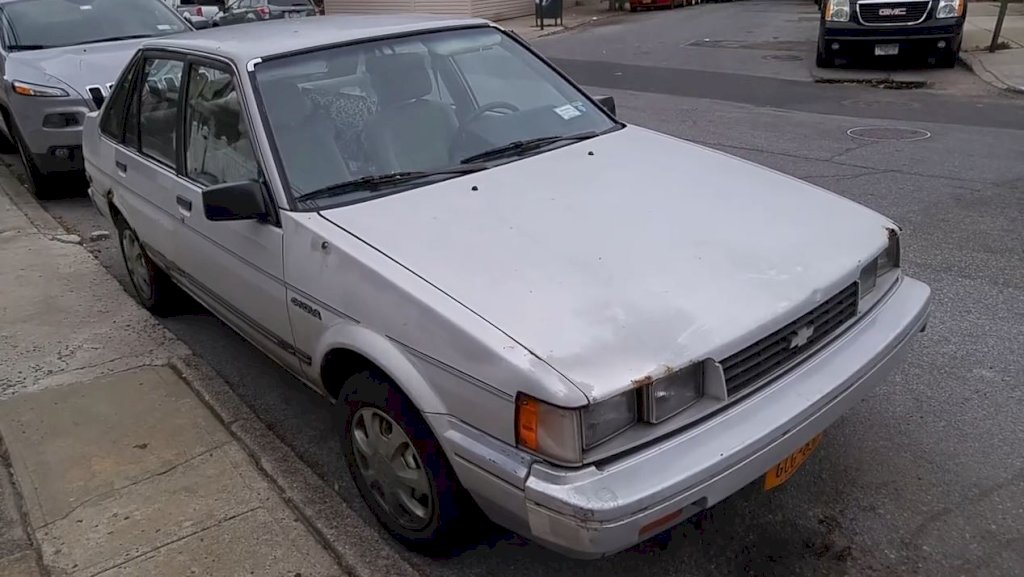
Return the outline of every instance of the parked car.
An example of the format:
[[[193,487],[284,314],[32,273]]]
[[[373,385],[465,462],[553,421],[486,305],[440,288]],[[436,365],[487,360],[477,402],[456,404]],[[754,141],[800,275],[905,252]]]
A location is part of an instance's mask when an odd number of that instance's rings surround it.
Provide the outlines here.
[[[215,26],[248,23],[267,20],[299,18],[317,15],[317,10],[311,0],[236,0],[225,6],[224,10],[211,22]]]
[[[31,191],[40,197],[52,192],[49,186],[51,175],[82,172],[81,131],[86,114],[99,108],[113,81],[144,39],[190,30],[189,24],[158,0],[0,0],[0,68],[4,72],[0,84],[0,130],[16,147],[25,166]]]
[[[891,59],[899,56],[919,55],[931,58],[939,66],[953,68],[958,60],[967,8],[967,0],[825,0],[820,19],[816,61],[818,67],[834,67],[838,58],[847,60],[859,57],[875,57]]]
[[[209,27],[220,12],[223,5],[223,0],[165,0],[173,8],[188,22],[196,29],[204,29]]]
[[[909,341],[926,325],[930,288],[902,273],[898,225],[881,215],[825,190],[719,152],[615,120],[613,99],[591,97],[524,43],[486,20],[344,15],[180,35],[148,42],[126,68],[104,109],[86,119],[85,153],[93,202],[115,225],[131,280],[142,305],[159,314],[172,310],[180,287],[335,404],[345,460],[361,494],[382,524],[401,542],[418,549],[443,550],[459,537],[478,506],[495,521],[568,555],[593,558],[620,551],[689,517],[759,478],[771,489],[787,480],[818,445],[823,430],[879,384],[907,352]],[[857,439],[848,437],[844,451],[857,452]]]

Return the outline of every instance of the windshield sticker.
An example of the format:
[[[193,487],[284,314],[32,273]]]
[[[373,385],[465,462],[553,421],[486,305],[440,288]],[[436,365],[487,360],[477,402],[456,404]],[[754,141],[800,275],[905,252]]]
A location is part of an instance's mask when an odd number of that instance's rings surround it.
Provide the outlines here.
[[[579,101],[575,101],[570,104],[579,111],[582,112],[586,112],[586,107],[583,102]]]
[[[158,30],[170,30],[172,27],[170,25],[164,24],[160,24],[156,26]]]
[[[92,10],[93,8],[93,6],[89,5],[82,5],[78,7],[81,9],[79,10]]]
[[[565,105],[561,106],[554,109],[554,112],[566,120],[582,115],[580,111],[570,104]]]

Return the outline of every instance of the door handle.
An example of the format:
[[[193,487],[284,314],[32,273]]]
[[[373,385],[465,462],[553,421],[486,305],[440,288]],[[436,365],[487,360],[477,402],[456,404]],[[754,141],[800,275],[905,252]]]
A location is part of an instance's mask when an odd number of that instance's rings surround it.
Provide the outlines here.
[[[190,214],[192,207],[192,201],[184,196],[178,195],[176,198],[176,200],[179,210],[183,215],[187,216]]]
[[[125,174],[127,171],[127,167],[126,163],[119,161],[115,161],[115,165],[117,169],[121,174]]]

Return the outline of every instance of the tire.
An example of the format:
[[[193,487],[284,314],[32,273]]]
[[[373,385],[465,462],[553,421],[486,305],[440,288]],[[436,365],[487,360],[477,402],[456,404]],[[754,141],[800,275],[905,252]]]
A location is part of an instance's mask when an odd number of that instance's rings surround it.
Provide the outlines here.
[[[955,68],[959,59],[959,49],[955,50],[945,51],[936,56],[935,59],[936,65],[941,68],[946,68],[950,69]]]
[[[25,170],[27,188],[37,199],[42,200],[52,199],[56,194],[52,177],[45,174],[40,170],[33,159],[32,154],[16,125],[12,123],[10,124],[13,135],[13,141]]]
[[[638,7],[633,5],[630,5],[629,11],[634,13],[638,11]]]
[[[146,252],[135,232],[121,216],[115,216],[114,223],[118,233],[119,244],[130,282],[141,305],[156,316],[168,316],[176,311],[181,300],[180,290],[165,272],[156,265]]]
[[[815,62],[818,68],[834,68],[836,64],[834,58],[826,54],[820,42],[817,49]]]
[[[470,534],[466,527],[479,510],[460,484],[443,450],[418,410],[390,379],[376,371],[367,371],[349,378],[344,384],[337,404],[344,457],[350,473],[362,497],[378,520],[394,538],[411,550],[434,556],[449,556],[461,543],[463,534]],[[370,450],[382,447],[395,457],[388,459],[380,456],[380,451]],[[407,483],[399,481],[398,472],[417,479]]]

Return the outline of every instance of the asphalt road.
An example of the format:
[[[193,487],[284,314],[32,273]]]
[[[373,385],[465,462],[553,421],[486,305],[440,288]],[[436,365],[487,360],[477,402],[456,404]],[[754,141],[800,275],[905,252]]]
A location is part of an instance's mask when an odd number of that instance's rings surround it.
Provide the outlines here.
[[[451,560],[429,560],[405,554],[423,574],[492,577],[578,573],[596,577],[635,574],[674,576],[797,575],[1021,575],[1024,561],[1024,227],[1024,99],[995,91],[963,69],[928,71],[932,89],[894,91],[860,86],[814,84],[807,67],[813,62],[813,2],[752,0],[638,15],[542,39],[535,46],[595,91],[615,95],[622,119],[722,150],[820,185],[891,216],[905,227],[904,263],[908,273],[932,285],[935,303],[928,331],[916,340],[909,361],[881,388],[828,431],[822,447],[788,484],[768,494],[752,486],[712,509],[702,524],[685,524],[658,539],[611,558],[587,564],[564,559],[505,531],[482,530],[469,551]],[[162,322],[211,364],[281,439],[369,519],[341,466],[328,410],[322,401],[199,307]],[[109,228],[80,196],[47,203],[47,207],[63,224],[87,237],[91,231]],[[923,129],[930,137],[909,142],[860,140],[846,134],[853,127],[880,126]],[[127,279],[113,240],[86,243],[123,284]],[[622,170],[657,170],[657,166],[622,166]]]

